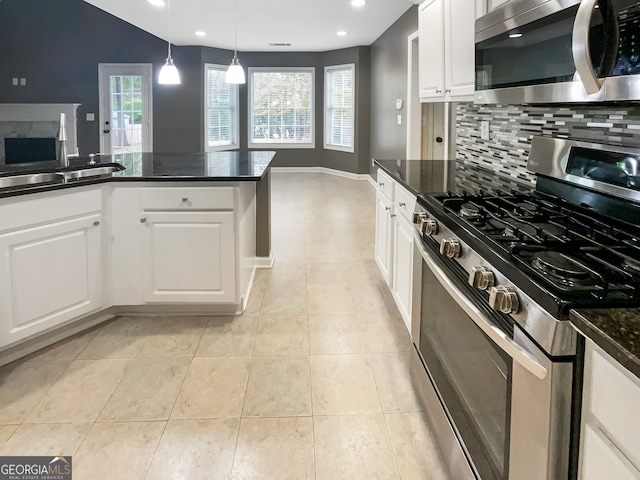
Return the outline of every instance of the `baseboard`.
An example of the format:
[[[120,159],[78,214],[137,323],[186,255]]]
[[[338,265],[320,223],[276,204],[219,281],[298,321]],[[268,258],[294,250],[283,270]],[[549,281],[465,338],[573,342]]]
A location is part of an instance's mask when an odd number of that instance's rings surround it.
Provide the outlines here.
[[[273,267],[275,260],[273,253],[271,253],[269,257],[256,257],[255,262],[256,269],[257,268],[265,268],[269,269]]]
[[[359,174],[323,167],[272,167],[271,170],[274,173],[324,173],[354,180],[364,181],[371,178],[369,174]]]
[[[11,362],[24,357],[55,343],[65,339],[73,335],[89,329],[94,326],[111,319],[115,316],[108,308],[97,313],[54,329],[48,332],[40,334],[34,338],[24,341],[13,346],[9,346],[0,353],[0,365],[4,365]]]
[[[377,184],[373,177],[369,176],[368,180],[371,186],[375,189],[377,189]]]

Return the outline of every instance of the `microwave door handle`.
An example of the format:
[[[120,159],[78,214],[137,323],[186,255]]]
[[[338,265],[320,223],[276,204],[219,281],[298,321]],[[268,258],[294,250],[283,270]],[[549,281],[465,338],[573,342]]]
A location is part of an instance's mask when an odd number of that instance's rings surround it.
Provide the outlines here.
[[[572,39],[572,51],[576,70],[585,89],[588,94],[594,94],[599,92],[603,85],[603,80],[598,77],[593,69],[589,43],[589,33],[591,20],[595,6],[598,4],[598,0],[583,0],[580,4],[575,18]]]
[[[528,352],[510,338],[501,330],[492,323],[451,281],[440,267],[436,265],[427,252],[420,248],[424,260],[431,271],[440,283],[480,329],[502,350],[510,357],[536,377],[542,381],[548,374],[548,370],[541,364]]]

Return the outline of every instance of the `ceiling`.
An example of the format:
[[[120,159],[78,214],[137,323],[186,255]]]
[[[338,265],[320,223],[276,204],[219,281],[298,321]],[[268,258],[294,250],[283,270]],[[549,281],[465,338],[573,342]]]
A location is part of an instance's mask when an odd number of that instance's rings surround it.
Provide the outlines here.
[[[234,28],[237,19],[237,48],[241,51],[326,51],[356,46],[370,45],[390,26],[412,6],[411,0],[370,0],[362,7],[352,7],[348,0],[237,0],[237,15],[234,0],[171,0],[171,42],[176,45],[200,45],[233,50],[234,46]],[[165,40],[169,38],[169,11],[167,6],[153,6],[146,0],[85,0],[85,1],[150,33]],[[271,46],[270,43],[291,43],[288,47]],[[207,33],[201,38],[194,33],[199,30]],[[348,35],[338,36],[337,31],[346,31]]]

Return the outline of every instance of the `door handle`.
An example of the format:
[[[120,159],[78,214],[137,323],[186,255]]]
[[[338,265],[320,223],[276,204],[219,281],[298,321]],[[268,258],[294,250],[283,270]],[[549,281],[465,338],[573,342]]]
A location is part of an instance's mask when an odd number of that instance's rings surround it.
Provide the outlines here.
[[[614,66],[619,40],[619,31],[615,14],[610,1],[592,0],[584,0],[580,4],[575,18],[572,39],[572,52],[577,73],[587,93],[592,94],[598,93],[602,88],[604,82],[603,78],[599,78],[594,70],[590,51],[589,34],[590,24],[594,10],[597,4],[602,17],[604,25],[603,36],[605,44],[603,54],[600,60],[601,73],[604,77],[609,75]]]
[[[105,129],[104,128],[103,133],[107,134],[111,132],[110,131],[109,129]]]

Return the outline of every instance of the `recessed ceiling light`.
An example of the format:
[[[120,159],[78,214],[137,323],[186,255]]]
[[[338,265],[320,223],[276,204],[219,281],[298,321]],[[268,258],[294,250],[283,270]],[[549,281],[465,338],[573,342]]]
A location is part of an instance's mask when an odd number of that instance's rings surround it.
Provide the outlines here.
[[[206,36],[206,33],[203,31],[195,31],[195,35],[202,37]]]
[[[166,3],[165,0],[147,0],[151,5],[158,6],[165,6]]]
[[[339,36],[346,36],[347,34],[347,32],[345,31],[338,31],[337,34]]]
[[[513,33],[509,35],[509,38],[519,38],[523,36],[523,34],[521,33]]]
[[[365,5],[366,4],[366,0],[351,0],[350,4],[354,7],[360,7]]]

